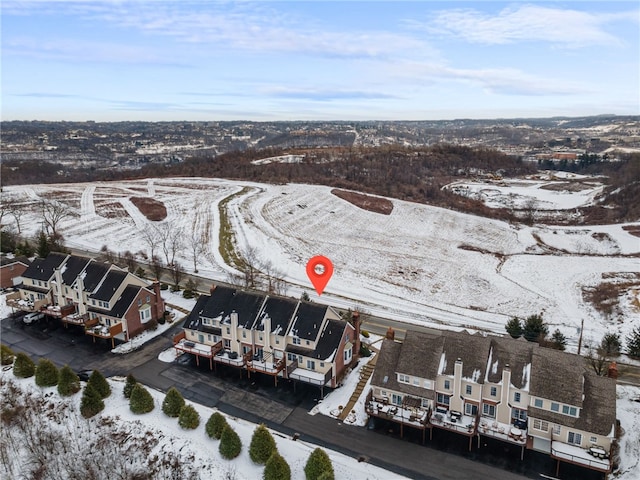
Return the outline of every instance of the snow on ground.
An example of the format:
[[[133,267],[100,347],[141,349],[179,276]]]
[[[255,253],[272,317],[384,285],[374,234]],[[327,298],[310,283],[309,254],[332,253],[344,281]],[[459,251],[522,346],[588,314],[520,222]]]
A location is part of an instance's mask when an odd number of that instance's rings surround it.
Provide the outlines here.
[[[154,449],[155,454],[165,451],[170,451],[177,455],[182,462],[191,465],[198,474],[197,478],[234,478],[238,480],[253,480],[261,477],[264,467],[256,465],[249,459],[248,448],[256,425],[246,421],[225,415],[227,421],[240,437],[243,445],[241,455],[233,460],[223,459],[218,450],[219,441],[211,439],[204,432],[204,425],[215,409],[193,404],[200,416],[200,426],[193,430],[183,430],[176,419],[167,417],[161,410],[164,394],[148,388],[154,398],[155,408],[149,414],[135,415],[130,411],[128,401],[123,395],[124,378],[108,379],[113,392],[105,401],[105,410],[87,422],[79,414],[81,392],[68,399],[60,399],[56,388],[39,388],[35,386],[33,377],[28,379],[16,379],[10,370],[0,372],[3,382],[10,380],[33,396],[40,396],[42,401],[56,406],[55,410],[60,411],[61,402],[70,402],[72,407],[66,414],[66,428],[69,436],[76,437],[75,427],[78,436],[96,434],[100,429],[109,428],[125,432],[125,441],[134,441],[138,438],[152,436],[160,441]],[[383,480],[406,478],[336,452],[328,450],[334,469],[336,478],[348,480],[375,479]],[[293,479],[305,479],[304,467],[309,456],[316,446],[301,440],[296,441],[277,432],[272,431],[279,452],[289,464]],[[55,422],[53,415],[42,415],[38,420],[44,422]],[[14,462],[27,455],[26,448],[14,457]],[[127,445],[120,444],[120,455],[126,455]],[[235,477],[226,477],[229,472],[235,472]],[[112,422],[100,421],[108,417]],[[52,428],[58,428],[57,422]],[[90,437],[86,443],[91,444]]]
[[[614,477],[619,480],[634,480],[640,478],[640,415],[638,414],[640,407],[640,388],[629,386],[617,386],[617,417],[620,421],[624,433],[620,441],[620,449],[621,465]]]
[[[549,325],[560,328],[575,346],[582,318],[595,338],[612,328],[611,322],[582,301],[582,287],[598,285],[604,275],[640,271],[640,259],[629,255],[640,253],[640,240],[617,225],[579,227],[519,226],[425,205],[395,200],[391,216],[367,212],[331,194],[329,187],[305,185],[272,185],[204,178],[164,178],[82,184],[14,186],[4,188],[3,195],[33,200],[53,197],[77,207],[81,203],[82,221],[77,217],[65,219],[60,226],[68,246],[96,252],[105,244],[113,252],[151,253],[142,234],[153,225],[130,204],[130,196],[152,195],[167,206],[168,218],[162,222],[189,235],[196,231],[207,246],[198,261],[198,274],[204,278],[199,287],[206,290],[208,280],[227,281],[237,270],[225,263],[219,251],[220,201],[246,188],[244,194],[235,196],[227,205],[227,215],[234,229],[236,246],[243,255],[251,248],[260,263],[270,263],[288,283],[286,294],[297,297],[305,290],[314,301],[344,308],[359,307],[375,315],[442,328],[474,328],[503,333],[508,318],[543,312]],[[521,188],[521,194],[552,202],[554,208],[572,208],[589,200],[599,188],[597,180],[554,172],[555,178],[525,179],[501,189]],[[316,294],[307,277],[305,268],[307,260],[317,254],[327,255],[334,263],[334,274],[321,298]],[[640,313],[622,298],[621,310],[630,314],[614,325],[624,334],[640,323]],[[540,185],[577,179],[589,188],[575,192],[541,189]],[[36,210],[20,219],[23,233],[33,235],[42,224]],[[175,259],[188,271],[193,271],[193,259],[186,244]],[[155,253],[163,256],[161,247]]]

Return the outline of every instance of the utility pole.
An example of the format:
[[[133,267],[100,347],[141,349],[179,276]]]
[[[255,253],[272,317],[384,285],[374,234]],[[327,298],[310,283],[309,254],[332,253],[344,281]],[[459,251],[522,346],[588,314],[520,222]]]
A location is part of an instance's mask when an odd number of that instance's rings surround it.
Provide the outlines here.
[[[583,319],[582,317],[581,324],[579,335],[578,347],[577,354],[580,355],[581,351],[582,342],[584,326],[584,318]]]

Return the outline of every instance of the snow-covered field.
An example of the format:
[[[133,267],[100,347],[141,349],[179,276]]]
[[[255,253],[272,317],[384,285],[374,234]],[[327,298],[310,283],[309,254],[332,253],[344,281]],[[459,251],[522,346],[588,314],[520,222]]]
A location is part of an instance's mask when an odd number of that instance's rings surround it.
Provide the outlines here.
[[[640,272],[640,258],[629,255],[640,253],[640,238],[631,235],[619,225],[572,227],[515,225],[420,204],[394,200],[390,216],[365,211],[331,194],[329,187],[304,185],[272,185],[204,178],[167,178],[108,183],[14,186],[4,188],[3,197],[33,204],[33,211],[21,218],[22,233],[33,234],[42,226],[37,206],[40,199],[56,200],[70,207],[75,214],[59,224],[67,245],[96,252],[104,245],[114,252],[151,253],[143,235],[152,225],[165,224],[202,239],[205,249],[198,260],[198,274],[208,279],[226,280],[238,272],[223,260],[219,250],[219,202],[237,192],[227,204],[227,216],[233,227],[236,245],[241,256],[250,250],[261,263],[271,263],[288,283],[286,294],[297,297],[305,290],[313,300],[342,307],[357,307],[382,316],[446,328],[474,328],[504,333],[504,325],[511,316],[523,317],[542,312],[551,332],[558,327],[569,339],[569,348],[575,348],[582,319],[585,337],[598,341],[606,331],[619,331],[623,337],[640,321],[636,291],[622,297],[616,313],[606,318],[582,300],[582,287],[598,285],[605,276],[611,281],[629,272]],[[496,187],[504,198],[514,194],[522,203],[528,194],[557,208],[571,209],[588,202],[599,188],[596,179],[580,178],[581,183],[594,185],[590,190],[549,190],[541,186],[569,180],[557,172],[555,178],[532,179]],[[319,254],[328,256],[334,264],[334,275],[321,298],[317,296],[305,273],[307,259]],[[164,203],[168,216],[163,222],[149,222],[130,201],[131,196],[148,196]],[[190,248],[185,244],[175,258],[188,271],[193,270]],[[11,223],[12,217],[5,215],[4,223]]]

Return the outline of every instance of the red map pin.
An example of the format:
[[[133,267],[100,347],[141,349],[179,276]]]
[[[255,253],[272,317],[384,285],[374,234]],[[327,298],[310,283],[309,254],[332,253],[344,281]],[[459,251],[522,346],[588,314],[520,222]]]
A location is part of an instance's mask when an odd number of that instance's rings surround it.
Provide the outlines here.
[[[333,264],[326,256],[314,256],[307,262],[306,271],[309,278],[317,291],[318,295],[322,294],[333,273]]]

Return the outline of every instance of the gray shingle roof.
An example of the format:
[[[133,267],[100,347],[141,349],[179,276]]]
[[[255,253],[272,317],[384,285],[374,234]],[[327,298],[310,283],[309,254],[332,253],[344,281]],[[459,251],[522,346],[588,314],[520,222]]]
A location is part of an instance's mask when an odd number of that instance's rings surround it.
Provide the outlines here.
[[[523,338],[516,340],[510,338],[496,337],[492,337],[490,357],[487,363],[486,379],[490,382],[497,383],[502,379],[502,372],[508,364],[511,371],[511,383],[517,388],[521,389],[530,383],[530,366],[532,362],[533,351],[537,344],[527,341]]]
[[[570,405],[581,407],[583,402],[583,393],[582,376],[585,370],[584,359],[579,356],[548,348],[538,347],[533,350],[530,391],[531,395],[553,400]]]
[[[43,281],[48,281],[52,279],[55,269],[61,266],[68,255],[54,252],[49,254],[46,258],[36,258],[23,274],[22,277],[25,278]]]

